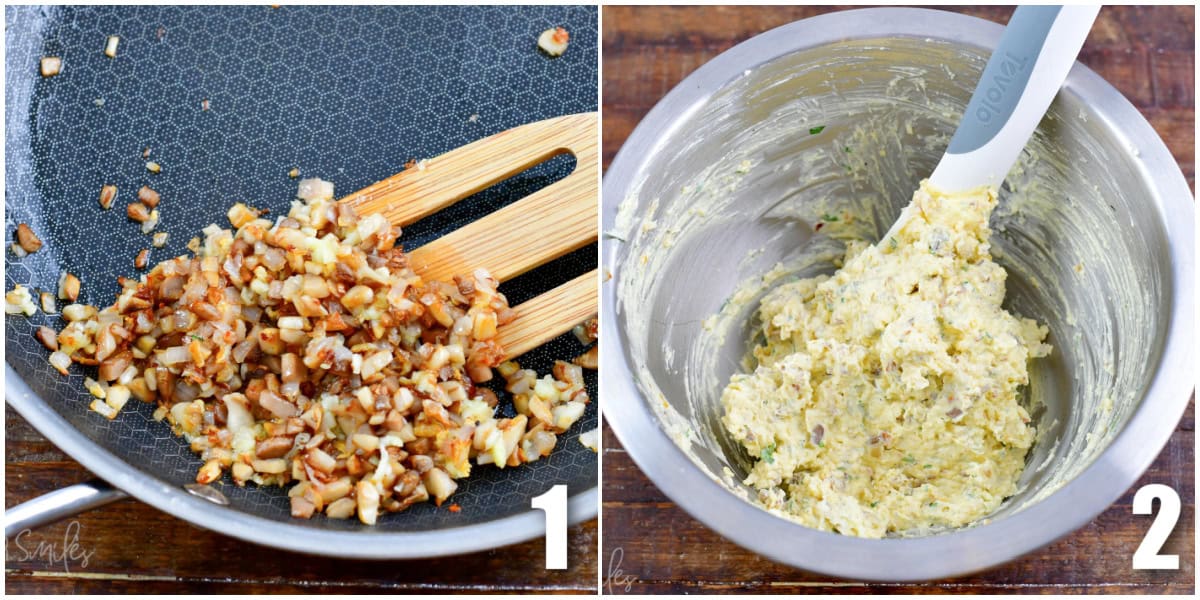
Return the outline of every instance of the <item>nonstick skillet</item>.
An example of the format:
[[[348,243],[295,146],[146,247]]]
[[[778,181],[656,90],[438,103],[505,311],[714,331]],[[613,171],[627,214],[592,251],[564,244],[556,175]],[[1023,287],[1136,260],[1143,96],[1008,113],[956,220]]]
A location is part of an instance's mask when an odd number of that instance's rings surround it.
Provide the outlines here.
[[[152,263],[185,253],[187,242],[211,222],[225,225],[224,212],[238,200],[284,215],[297,185],[289,170],[333,181],[342,195],[400,171],[409,160],[427,158],[521,124],[597,108],[597,16],[592,7],[6,7],[6,240],[12,241],[17,223],[29,223],[46,245],[23,259],[6,253],[5,290],[19,284],[54,292],[63,269],[84,281],[80,302],[107,306],[118,292],[117,276],[136,276],[132,257],[150,241],[120,209],[143,183],[162,193],[160,230],[171,234],[166,248],[153,250]],[[113,422],[91,411],[82,381],[91,371],[74,365],[70,377],[58,375],[32,334],[39,324],[61,329],[59,317],[39,312],[35,317],[5,316],[6,401],[36,428],[112,487],[80,488],[66,503],[72,510],[127,494],[196,525],[265,545],[341,557],[400,558],[462,553],[530,539],[544,531],[543,513],[531,510],[530,499],[559,483],[567,483],[571,523],[597,514],[597,455],[578,441],[578,435],[597,426],[596,401],[547,459],[516,469],[479,468],[459,483],[457,514],[428,503],[382,517],[375,526],[323,518],[292,519],[285,488],[237,487],[226,478],[213,486],[228,503],[220,505],[188,491],[201,461],[143,404],[131,401]],[[406,228],[400,241],[411,250],[566,176],[575,165],[562,155]],[[501,286],[513,306],[596,267],[596,248],[587,246]],[[555,359],[569,359],[586,349],[570,333],[520,358],[521,366],[548,373]],[[555,25],[568,28],[572,40],[565,55],[553,59],[536,50],[537,34]],[[111,211],[100,211],[96,198],[104,183],[115,183],[124,196]],[[45,54],[63,57],[62,73],[46,80],[38,74],[38,62]],[[112,34],[121,38],[116,59],[103,56],[105,40]],[[596,398],[595,372],[585,372],[590,396]],[[502,393],[501,412],[512,415],[511,401]],[[157,175],[145,170],[147,159],[163,166]]]

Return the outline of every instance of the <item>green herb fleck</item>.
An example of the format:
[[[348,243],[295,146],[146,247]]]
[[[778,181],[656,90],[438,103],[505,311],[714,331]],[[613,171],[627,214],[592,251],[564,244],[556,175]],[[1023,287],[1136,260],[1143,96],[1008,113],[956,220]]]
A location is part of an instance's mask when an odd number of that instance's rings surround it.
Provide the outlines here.
[[[890,248],[894,250],[897,249],[898,245],[898,241],[893,237],[889,237],[889,240],[888,238]]]
[[[927,464],[923,465],[923,468],[928,469],[934,468],[932,467],[934,466],[930,464]]]
[[[937,507],[938,503],[936,502],[930,502],[929,505],[931,507]]]
[[[847,146],[845,147],[844,148],[844,152],[847,153],[852,153],[852,149],[848,146]]]
[[[195,334],[189,334],[189,337],[194,340],[199,341],[204,341],[204,339],[202,336]]]
[[[818,126],[810,128],[809,131],[810,135],[815,135],[821,133],[825,128],[824,124],[823,126]]]
[[[775,445],[772,444],[762,449],[760,456],[761,459],[769,464],[773,464],[774,460]]]
[[[878,501],[875,501],[870,503],[870,507],[873,508],[874,508],[878,505]]]
[[[836,222],[840,219],[838,216],[829,214],[824,214],[821,219],[827,222]]]
[[[904,462],[908,464],[915,464],[915,461],[916,462],[914,457],[910,455],[906,455],[903,459]]]

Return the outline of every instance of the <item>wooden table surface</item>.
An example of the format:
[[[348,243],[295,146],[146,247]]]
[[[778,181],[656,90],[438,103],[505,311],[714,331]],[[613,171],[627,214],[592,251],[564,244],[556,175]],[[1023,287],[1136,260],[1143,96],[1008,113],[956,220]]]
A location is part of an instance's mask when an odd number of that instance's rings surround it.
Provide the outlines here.
[[[982,593],[1191,593],[1194,588],[1194,408],[1190,406],[1165,449],[1139,482],[1090,524],[1040,551],[985,573],[923,585],[869,584],[837,580],[801,571],[769,561],[722,538],[681,510],[644,477],[608,428],[603,438],[603,565],[606,592],[662,593],[745,592],[798,593],[901,592]],[[686,75],[734,44],[773,27],[831,10],[826,7],[604,7],[603,12],[603,151],[605,167],[645,113]],[[1194,9],[1190,7],[1107,7],[1103,9],[1080,59],[1123,92],[1143,113],[1166,142],[1194,190]],[[1131,515],[1132,492],[1146,483],[1162,483],[1174,488],[1184,501],[1182,516],[1163,552],[1180,554],[1181,571],[1133,571],[1130,559],[1152,518]],[[960,11],[1002,23],[1012,14],[1008,7],[973,7]]]
[[[545,571],[542,539],[485,552],[428,560],[390,561],[339,560],[293,553],[254,545],[199,528],[129,498],[7,541],[5,593],[138,593],[252,594],[275,593],[593,593],[596,588],[598,539],[596,519],[568,528],[568,571]],[[51,444],[11,409],[5,423],[6,484],[4,504],[8,507],[56,489],[93,478],[85,469]]]

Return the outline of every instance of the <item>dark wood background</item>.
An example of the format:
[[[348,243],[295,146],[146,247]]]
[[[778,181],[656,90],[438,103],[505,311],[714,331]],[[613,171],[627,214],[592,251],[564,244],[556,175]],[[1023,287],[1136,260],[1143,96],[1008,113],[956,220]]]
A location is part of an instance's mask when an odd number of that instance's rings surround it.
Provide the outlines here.
[[[138,501],[127,499],[7,541],[5,593],[158,594],[162,593],[229,594],[300,593],[592,593],[596,588],[598,539],[595,519],[568,529],[568,571],[545,571],[544,543],[541,539],[485,552],[428,560],[388,561],[341,560],[294,553],[254,545],[196,527]],[[7,410],[5,428],[5,506],[10,507],[66,485],[92,479],[90,473],[42,437],[14,411]],[[53,558],[37,550],[53,546]]]
[[[985,573],[923,585],[867,584],[830,579],[771,562],[720,537],[680,509],[647,480],[607,428],[603,440],[603,552],[601,568],[607,592],[659,593],[663,592],[878,593],[1191,593],[1194,588],[1194,402],[1152,468],[1117,503],[1084,528],[1037,552]],[[644,114],[685,76],[732,45],[768,29],[841,7],[603,7],[603,152],[605,168]],[[1194,190],[1194,7],[1107,7],[1102,10],[1080,59],[1119,89],[1145,115],[1166,142]],[[1182,516],[1163,552],[1180,554],[1181,571],[1133,571],[1130,559],[1152,518],[1131,515],[1132,492],[1146,483],[1164,483],[1178,491],[1184,503]],[[977,7],[954,10],[1004,23],[1011,14],[1012,7]]]

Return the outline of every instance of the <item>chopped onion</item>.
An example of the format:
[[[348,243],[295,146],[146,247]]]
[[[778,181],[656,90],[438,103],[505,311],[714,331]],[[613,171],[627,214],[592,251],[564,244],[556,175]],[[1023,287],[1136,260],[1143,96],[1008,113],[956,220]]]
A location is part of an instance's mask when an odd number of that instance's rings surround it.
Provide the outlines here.
[[[49,363],[62,374],[66,376],[69,372],[68,369],[71,363],[71,360],[69,356],[63,352],[59,351],[54,351],[49,358]]]
[[[187,345],[168,348],[158,353],[158,361],[163,364],[168,366],[175,365],[186,362],[191,358]]]
[[[315,200],[330,200],[333,198],[334,188],[331,182],[324,181],[318,178],[310,178],[301,180],[298,187],[297,198],[308,201]]]

